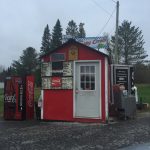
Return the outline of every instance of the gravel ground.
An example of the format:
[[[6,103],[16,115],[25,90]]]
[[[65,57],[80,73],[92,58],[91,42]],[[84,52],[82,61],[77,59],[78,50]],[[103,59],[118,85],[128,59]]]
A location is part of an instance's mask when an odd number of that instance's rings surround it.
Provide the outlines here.
[[[0,120],[0,150],[94,150],[114,150],[131,145],[135,145],[150,142],[150,112],[146,115],[142,115],[134,120],[120,121],[113,123],[109,124],[89,123],[80,123],[58,122],[54,122],[32,121],[8,121]]]

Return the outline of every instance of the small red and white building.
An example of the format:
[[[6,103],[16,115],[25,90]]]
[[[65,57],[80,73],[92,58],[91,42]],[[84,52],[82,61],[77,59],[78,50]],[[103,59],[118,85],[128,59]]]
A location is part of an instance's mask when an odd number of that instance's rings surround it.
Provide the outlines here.
[[[109,82],[110,84],[109,77],[109,63],[107,55],[99,51],[78,42],[72,39],[62,45],[49,53],[45,55],[41,56],[41,60],[42,64],[41,66],[42,86],[41,97],[42,95],[41,114],[41,119],[46,120],[59,120],[68,121],[91,122],[105,122],[108,120],[109,102]]]

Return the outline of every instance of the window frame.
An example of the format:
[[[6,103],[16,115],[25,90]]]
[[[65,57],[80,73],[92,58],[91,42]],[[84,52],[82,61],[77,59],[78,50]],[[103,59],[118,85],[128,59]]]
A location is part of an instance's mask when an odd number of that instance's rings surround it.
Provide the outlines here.
[[[87,64],[81,64],[83,65],[79,65],[79,90],[82,91],[96,91],[96,65],[91,64],[85,65]],[[91,83],[95,83],[94,84],[94,90],[90,89],[82,89],[81,86],[81,75],[84,75],[84,73],[86,77],[86,75],[90,75],[90,78],[89,83],[91,87]],[[84,68],[89,67],[87,66],[92,67],[93,65],[94,69],[94,72],[93,73],[89,71],[88,74],[86,71],[82,73],[81,72],[81,67],[86,67]],[[95,79],[94,77],[95,80],[92,82],[91,81],[91,75],[94,75]],[[86,81],[86,78],[84,82],[85,82],[84,84],[88,83]],[[84,86],[86,86],[85,84]]]

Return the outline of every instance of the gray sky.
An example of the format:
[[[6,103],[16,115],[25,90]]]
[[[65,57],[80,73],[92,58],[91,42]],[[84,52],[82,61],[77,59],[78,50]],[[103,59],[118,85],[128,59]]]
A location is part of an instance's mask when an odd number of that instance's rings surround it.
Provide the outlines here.
[[[35,48],[38,52],[40,51],[41,41],[44,29],[47,23],[50,26],[50,33],[59,17],[61,24],[63,28],[63,33],[65,33],[65,30],[69,21],[73,19],[78,25],[81,21],[85,23],[85,28],[87,36],[102,36],[104,32],[109,33],[110,35],[114,34],[115,26],[115,11],[112,17],[106,27],[102,30],[107,21],[114,10],[116,4],[111,0],[0,0],[0,64],[6,67],[10,66],[13,60],[18,60],[23,50],[30,46]],[[119,17],[120,23],[124,20],[132,21],[132,25],[140,28],[143,32],[145,42],[146,42],[144,46],[149,56],[150,54],[150,37],[149,39],[150,31],[150,19],[148,19],[150,16],[150,0],[120,0],[120,13]],[[147,58],[150,59],[150,56]]]

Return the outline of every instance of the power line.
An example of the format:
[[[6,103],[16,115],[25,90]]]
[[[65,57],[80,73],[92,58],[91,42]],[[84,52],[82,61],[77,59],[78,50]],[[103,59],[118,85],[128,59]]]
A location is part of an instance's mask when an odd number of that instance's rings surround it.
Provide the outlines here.
[[[112,2],[117,3],[115,0],[111,0]]]
[[[100,35],[104,30],[112,17],[116,9],[116,7],[112,12],[106,23],[104,25],[98,35]]]
[[[113,0],[109,0],[115,3],[117,3],[117,1]]]
[[[109,32],[108,31],[109,35],[113,35],[115,32],[115,26],[113,26],[113,27]]]
[[[91,0],[93,3],[104,11],[106,11],[104,12],[110,15],[112,14],[110,13],[98,3],[96,2],[98,1],[92,0]]]

